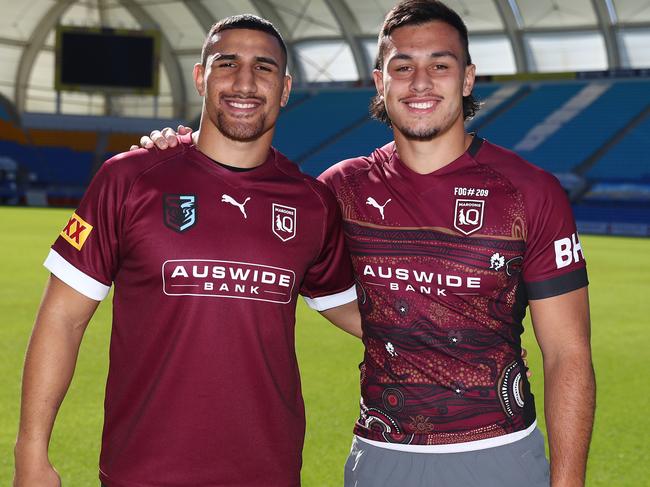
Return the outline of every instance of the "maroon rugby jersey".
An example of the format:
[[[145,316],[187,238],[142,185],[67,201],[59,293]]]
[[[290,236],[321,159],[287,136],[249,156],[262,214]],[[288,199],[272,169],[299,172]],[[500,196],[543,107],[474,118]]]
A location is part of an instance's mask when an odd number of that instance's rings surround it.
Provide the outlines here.
[[[298,486],[305,418],[294,345],[295,306],[299,292],[313,308],[321,310],[349,302],[357,298],[349,256],[344,245],[338,204],[326,186],[300,173],[285,157],[272,148],[266,163],[248,172],[233,172],[212,162],[192,145],[184,143],[173,149],[129,152],[107,161],[93,180],[83,200],[51,250],[45,266],[66,283],[93,299],[101,300],[114,282],[113,321],[100,470],[101,481],[109,487],[178,486]]]
[[[508,441],[506,436],[529,429],[535,422],[534,402],[520,355],[522,324],[528,300],[556,296],[587,285],[585,263],[568,200],[556,179],[513,153],[476,137],[467,152],[450,164],[428,175],[416,174],[400,161],[393,142],[374,152],[371,156],[346,160],[327,170],[321,177],[336,193],[343,213],[345,235],[361,289],[358,293],[363,322],[365,354],[361,369],[361,413],[354,432],[362,438],[383,442],[417,445],[451,445],[490,439],[479,443],[488,447]]]

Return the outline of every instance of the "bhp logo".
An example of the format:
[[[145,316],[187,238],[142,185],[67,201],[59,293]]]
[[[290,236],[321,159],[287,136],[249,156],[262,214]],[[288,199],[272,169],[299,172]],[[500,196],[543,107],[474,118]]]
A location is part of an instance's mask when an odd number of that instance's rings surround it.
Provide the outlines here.
[[[584,257],[578,236],[574,233],[569,237],[557,240],[554,242],[556,265],[558,269],[565,267],[573,263],[578,263],[582,258],[584,261]]]

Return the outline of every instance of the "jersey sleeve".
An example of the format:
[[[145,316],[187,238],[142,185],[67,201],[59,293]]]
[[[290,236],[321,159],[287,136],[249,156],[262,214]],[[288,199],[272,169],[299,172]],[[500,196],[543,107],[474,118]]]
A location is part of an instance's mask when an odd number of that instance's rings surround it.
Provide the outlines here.
[[[535,182],[529,194],[534,195],[526,202],[527,210],[527,248],[523,263],[523,276],[529,300],[540,299],[560,295],[588,285],[585,259],[568,198],[557,179],[548,173],[542,172]]]
[[[128,187],[124,177],[120,178],[114,160],[108,160],[101,168],[91,182],[79,206],[70,217],[53,245],[44,263],[45,267],[55,276],[79,292],[92,299],[100,301],[107,296],[115,274],[119,257],[119,238]]]
[[[300,292],[309,306],[318,311],[322,311],[354,301],[357,297],[354,276],[349,255],[345,244],[340,211],[333,196],[324,188],[321,192],[325,206],[326,212],[322,228],[322,239],[321,250],[318,256],[307,271],[302,284]]]

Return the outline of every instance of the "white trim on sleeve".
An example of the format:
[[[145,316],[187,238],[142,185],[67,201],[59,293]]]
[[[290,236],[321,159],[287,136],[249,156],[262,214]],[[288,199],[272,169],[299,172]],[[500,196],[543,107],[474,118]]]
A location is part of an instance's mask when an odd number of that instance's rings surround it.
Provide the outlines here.
[[[309,307],[317,311],[323,311],[352,302],[357,299],[356,285],[353,285],[352,287],[344,291],[331,295],[313,298],[302,296]]]
[[[72,265],[53,249],[51,249],[43,265],[53,274],[58,278],[77,291],[91,299],[98,301],[102,301],[108,294],[110,290],[110,286],[105,285],[84,273]]]

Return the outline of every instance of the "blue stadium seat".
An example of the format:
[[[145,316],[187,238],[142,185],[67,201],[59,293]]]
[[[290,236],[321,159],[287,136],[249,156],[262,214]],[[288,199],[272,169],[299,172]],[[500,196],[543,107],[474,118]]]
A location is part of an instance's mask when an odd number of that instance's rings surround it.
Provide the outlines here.
[[[648,155],[648,148],[650,144],[650,115],[632,130],[617,144],[604,155],[586,174],[589,179],[600,180],[643,180],[650,181],[650,159]],[[648,92],[650,92],[650,81],[647,85]]]
[[[79,152],[67,148],[49,147],[34,147],[6,141],[0,141],[0,154],[10,157],[20,164],[28,171],[36,175],[36,182],[42,184],[83,186],[87,185],[90,179],[90,172],[93,160],[93,154],[89,152]]]
[[[644,206],[620,204],[611,204],[607,205],[599,204],[588,204],[584,203],[573,206],[573,210],[576,220],[581,221],[595,221],[612,222],[629,223],[650,224],[650,206]]]
[[[392,131],[384,124],[369,118],[366,122],[350,131],[334,142],[311,156],[301,164],[301,168],[304,172],[313,176],[317,176],[331,165],[343,159],[370,154],[373,150],[387,143],[393,138]]]
[[[473,91],[473,94],[477,100],[482,101],[488,98],[501,87],[499,84],[495,84],[491,83],[487,84],[484,83],[480,84],[476,84]]]
[[[577,166],[601,147],[621,130],[648,105],[650,88],[650,81],[622,81],[615,83],[597,99],[583,110],[574,118],[570,120],[558,131],[552,135],[533,151],[517,150],[521,155],[533,163],[550,171],[563,172],[569,171]]]
[[[352,125],[359,122],[367,115],[369,102],[375,90],[368,89],[343,91],[337,90],[321,92],[297,104],[281,116],[278,120],[274,141],[274,145],[290,159],[295,161],[308,155],[330,139]]]
[[[587,83],[581,82],[577,83],[545,83],[535,87],[528,95],[507,111],[488,124],[482,127],[479,134],[490,141],[508,148],[512,148],[534,127],[581,90]]]
[[[93,160],[93,154],[88,152],[81,152],[72,150],[67,148],[49,147],[41,147],[39,151],[45,163],[41,166],[41,170],[47,175],[46,179],[48,183],[63,185],[84,186],[88,184],[90,179],[90,172]]]

